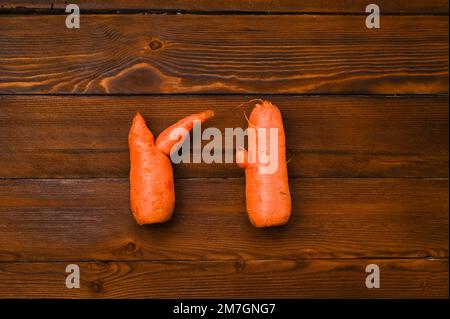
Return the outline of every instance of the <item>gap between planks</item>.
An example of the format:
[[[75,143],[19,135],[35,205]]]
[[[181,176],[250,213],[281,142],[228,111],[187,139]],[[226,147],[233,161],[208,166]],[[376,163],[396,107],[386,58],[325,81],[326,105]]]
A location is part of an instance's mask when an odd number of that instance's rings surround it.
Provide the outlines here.
[[[281,16],[303,16],[307,15],[320,16],[366,16],[370,14],[363,11],[359,12],[303,12],[277,11],[249,11],[233,10],[215,11],[199,10],[155,9],[147,10],[143,9],[129,10],[119,10],[115,9],[105,10],[85,9],[79,11],[84,15],[133,15],[137,14],[152,15],[237,15],[260,16],[265,16],[269,15],[276,16],[280,15]],[[65,11],[65,9],[44,9],[22,8],[19,7],[15,8],[0,8],[0,15],[69,15]],[[448,12],[391,12],[382,12],[383,16],[448,16]]]
[[[156,0],[152,1],[134,0],[89,1],[85,0],[77,0],[76,2],[82,9],[100,12],[118,12],[122,13],[147,12],[164,13],[168,14],[190,12],[194,14],[214,13],[243,14],[273,14],[324,13],[337,14],[358,13],[363,12],[368,4],[362,0],[346,1],[312,0],[305,0],[300,3],[294,0],[276,0],[272,1],[262,0],[243,1],[237,0],[225,0],[210,1],[202,0],[194,1],[172,0]],[[425,2],[418,0],[400,0],[394,1],[380,0],[376,3],[381,7],[383,12],[396,14],[409,13],[427,14],[448,13],[448,2],[444,0],[429,0]],[[64,9],[68,3],[62,0],[3,0],[0,7],[5,10],[46,10],[50,12],[57,12]]]
[[[177,96],[186,97],[261,97],[265,98],[276,97],[312,97],[316,98],[327,97],[338,97],[371,98],[444,98],[450,95],[447,93],[438,93],[434,94],[424,93],[415,93],[395,94],[359,93],[354,94],[346,93],[237,93],[233,92],[225,93],[194,93],[196,92],[188,93],[177,92],[171,93],[108,93],[106,94],[100,93],[21,93],[0,93],[0,98],[3,96],[17,96],[30,97],[34,96],[41,97],[100,97],[104,98],[109,97],[172,97],[170,96],[179,97]]]
[[[347,257],[339,258],[314,258],[310,259],[302,258],[290,258],[258,259],[250,258],[214,259],[195,260],[189,259],[81,259],[59,260],[29,260],[31,261],[24,260],[12,261],[0,260],[0,264],[22,264],[57,263],[121,263],[119,262],[128,263],[137,263],[141,262],[148,263],[158,263],[162,262],[169,263],[202,263],[225,262],[271,262],[294,261],[312,261],[310,262],[319,261],[355,261],[374,260],[387,261],[394,260],[409,261],[407,260],[416,261],[418,260],[429,261],[437,260],[442,261],[448,261],[450,257],[435,257],[431,256],[421,257],[412,257],[394,256],[390,257],[378,256],[372,256],[368,257],[357,257],[351,258]]]

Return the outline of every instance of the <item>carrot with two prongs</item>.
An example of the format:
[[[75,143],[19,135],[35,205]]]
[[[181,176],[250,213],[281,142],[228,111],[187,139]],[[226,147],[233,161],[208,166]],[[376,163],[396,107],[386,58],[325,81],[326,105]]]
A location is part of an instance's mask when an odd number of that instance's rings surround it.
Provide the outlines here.
[[[172,133],[179,128],[184,129],[184,133],[190,131],[194,124],[194,119],[203,122],[214,115],[214,111],[206,111],[198,114],[189,115],[165,130],[159,135],[155,143],[154,136],[148,128],[143,117],[138,112],[135,116],[128,137],[130,153],[130,195],[131,209],[138,224],[162,223],[167,221],[171,218],[175,204],[175,196],[172,165],[169,157],[175,145],[181,144],[186,135],[180,136],[176,140]]]
[[[289,189],[286,158],[286,149],[284,128],[281,114],[278,108],[274,105],[267,101],[259,101],[253,110],[248,120],[250,128],[254,130],[255,134],[254,138],[249,140],[249,151],[252,149],[254,152],[248,152],[244,149],[238,150],[236,156],[238,165],[245,169],[246,183],[246,204],[248,216],[252,224],[256,227],[266,227],[282,225],[289,220],[291,212],[291,198]],[[275,163],[269,163],[265,160],[263,161],[260,155],[270,149],[270,129],[276,129],[276,139],[275,141],[276,149],[271,151],[276,151],[276,169],[272,172],[269,170],[264,170],[269,165]],[[266,141],[259,138],[262,133],[266,136]],[[261,141],[266,144],[261,144]]]

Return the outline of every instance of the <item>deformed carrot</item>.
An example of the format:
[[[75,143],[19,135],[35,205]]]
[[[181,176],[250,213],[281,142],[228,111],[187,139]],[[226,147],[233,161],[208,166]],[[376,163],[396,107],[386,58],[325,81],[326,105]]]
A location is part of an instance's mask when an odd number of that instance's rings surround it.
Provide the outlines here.
[[[130,195],[131,209],[138,224],[162,223],[168,221],[171,217],[174,209],[175,201],[175,196],[172,165],[168,156],[173,146],[180,141],[171,139],[171,132],[175,129],[181,127],[188,131],[192,130],[193,124],[193,120],[198,119],[204,121],[215,114],[211,111],[206,111],[201,113],[188,116],[162,132],[155,143],[153,135],[146,125],[144,118],[138,112],[135,116],[129,134],[128,138],[130,153]]]
[[[289,189],[286,158],[286,153],[285,136],[282,118],[281,114],[278,108],[269,101],[262,101],[261,103],[257,103],[250,116],[249,120],[249,126],[254,129],[256,135],[254,140],[249,139],[249,149],[254,146],[256,158],[252,159],[252,153],[249,154],[245,149],[238,150],[236,156],[238,165],[245,168],[246,184],[246,204],[248,216],[252,224],[256,227],[266,227],[282,225],[289,220],[291,212],[291,198]],[[277,129],[277,142],[278,146],[276,150],[278,161],[276,171],[269,173],[262,173],[262,168],[268,164],[260,159],[260,154],[262,145],[258,143],[261,130],[265,131],[266,141],[265,150],[269,149],[270,128]]]
[[[175,198],[172,165],[168,157],[155,146],[153,135],[146,125],[145,121],[139,112],[135,117],[129,133],[129,138],[130,160],[131,164],[130,171],[130,193],[131,209],[138,224],[157,223],[165,222],[171,218],[174,207]]]

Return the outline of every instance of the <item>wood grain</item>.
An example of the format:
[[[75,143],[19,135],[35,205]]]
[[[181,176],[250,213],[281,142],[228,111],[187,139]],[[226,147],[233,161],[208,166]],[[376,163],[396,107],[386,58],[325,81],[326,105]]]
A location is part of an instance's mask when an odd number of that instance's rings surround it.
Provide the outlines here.
[[[366,29],[364,16],[345,16],[285,15],[281,16],[219,15],[83,15],[81,29],[66,29],[64,15],[46,16],[15,16],[3,15],[0,24],[0,93],[100,93],[314,93],[427,94],[448,93],[448,16],[383,16],[381,29]]]
[[[287,226],[269,229],[256,229],[251,226],[245,212],[244,179],[178,179],[176,186],[177,201],[173,219],[169,223],[141,227],[136,224],[129,210],[129,185],[127,179],[57,180],[0,180],[0,261],[153,260],[284,259],[366,258],[448,257],[448,179],[290,179],[290,185],[293,202],[293,216]]]
[[[249,96],[146,96],[129,97],[119,96],[110,97],[94,96],[86,97],[30,96],[0,96],[0,178],[62,178],[127,177],[129,170],[127,136],[134,112],[141,111],[155,135],[188,113],[213,108],[217,115],[205,127],[218,127],[223,133],[226,127],[246,127],[243,112],[249,112],[252,106],[236,110],[236,106],[255,97]],[[267,96],[282,109],[288,144],[289,174],[293,177],[448,177],[448,97],[324,97]],[[189,163],[174,165],[175,177],[242,177],[244,172],[233,163],[205,164]]]
[[[65,271],[66,263],[14,263],[0,264],[0,298],[179,298],[332,298],[448,298],[448,260],[369,260],[325,260],[303,261],[288,260],[278,261],[246,261],[162,262],[135,262],[79,263],[81,270],[81,282],[80,289],[66,289],[65,284]],[[366,275],[365,267],[373,262],[380,267],[380,289],[366,289],[365,284]]]
[[[365,1],[292,0],[218,1],[142,0],[76,1],[82,9],[81,30],[65,29],[65,1],[0,1],[0,13],[35,13],[40,15],[0,15],[0,298],[438,298],[448,298],[448,195],[448,16],[448,2],[443,0],[417,1],[378,1],[382,11],[381,30],[365,29]],[[254,229],[246,218],[243,173],[235,164],[175,164],[177,206],[173,219],[167,224],[138,227],[129,209],[127,133],[135,111],[142,111],[155,135],[186,114],[212,107],[218,115],[206,125],[220,128],[246,126],[242,109],[235,108],[239,103],[263,96],[281,107],[287,132],[290,184],[293,201],[293,217],[288,225],[274,229]],[[65,288],[66,265],[73,262],[81,265],[81,289]],[[372,262],[381,268],[381,289],[366,289],[364,268]]]
[[[342,0],[338,1],[322,0],[305,0],[301,1],[291,0],[254,0],[250,1],[232,0],[217,0],[213,1],[205,0],[193,0],[189,1],[175,0],[101,0],[75,0],[69,2],[79,4],[81,11],[90,10],[141,10],[174,11],[180,10],[197,11],[239,11],[262,12],[304,12],[308,13],[313,12],[336,13],[364,13],[368,1],[358,0]],[[416,0],[412,1],[400,0],[378,0],[377,3],[380,6],[382,13],[448,13],[448,2],[444,0],[430,0],[424,1]],[[0,8],[7,9],[15,8],[24,9],[63,9],[67,6],[67,1],[59,0],[0,0]]]

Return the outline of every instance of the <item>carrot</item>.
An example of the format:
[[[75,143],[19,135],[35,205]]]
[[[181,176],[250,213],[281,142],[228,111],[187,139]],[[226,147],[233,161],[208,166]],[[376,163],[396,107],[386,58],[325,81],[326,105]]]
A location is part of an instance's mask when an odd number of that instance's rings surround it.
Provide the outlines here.
[[[162,223],[168,221],[171,217],[174,209],[175,201],[175,196],[172,166],[169,157],[171,148],[181,140],[171,140],[170,133],[177,128],[183,128],[188,131],[192,129],[193,125],[193,120],[198,119],[204,121],[215,114],[211,111],[206,111],[195,115],[191,115],[186,117],[162,132],[155,142],[153,135],[146,125],[144,118],[138,112],[135,116],[129,134],[128,138],[130,153],[130,199],[131,209],[137,223],[141,225],[155,223]]]
[[[163,131],[158,137],[156,141],[156,146],[167,155],[170,156],[170,153],[174,145],[178,143],[182,143],[183,139],[187,137],[177,134],[176,130],[181,129],[186,130],[183,132],[187,132],[192,130],[195,121],[204,122],[211,117],[214,116],[214,111],[208,110],[200,113],[187,116],[176,123],[172,125]],[[172,133],[178,135],[178,139],[171,139],[170,137]]]
[[[249,121],[249,126],[255,129],[255,139],[249,139],[249,151],[252,147],[256,151],[253,153],[243,149],[237,151],[236,158],[239,166],[245,168],[246,184],[246,204],[248,216],[252,224],[256,227],[266,227],[282,225],[289,220],[291,212],[291,200],[288,182],[288,176],[287,172],[285,136],[281,114],[278,108],[269,101],[262,101],[257,103],[250,116]],[[260,133],[265,131],[266,141],[265,149],[270,150],[270,128],[274,128],[278,129],[277,139],[278,145],[277,151],[278,161],[278,165],[275,171],[270,173],[263,173],[262,169],[269,164],[259,156],[263,145],[258,144]],[[252,154],[257,155],[252,157]]]
[[[129,138],[130,160],[131,164],[130,171],[130,195],[131,209],[138,224],[159,223],[167,221],[171,218],[174,207],[175,198],[172,167],[169,158],[156,147],[153,135],[146,125],[145,120],[138,112],[135,117],[129,133]]]

